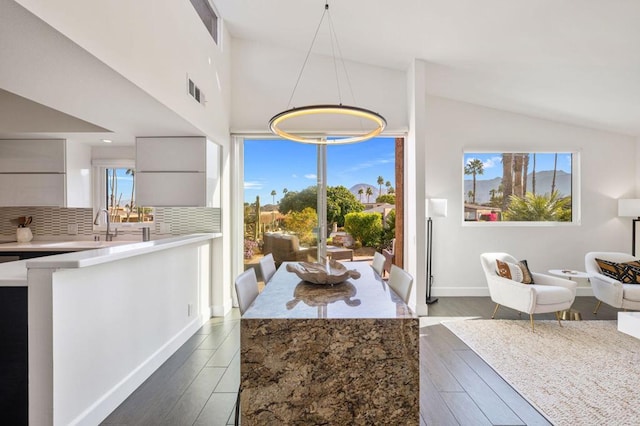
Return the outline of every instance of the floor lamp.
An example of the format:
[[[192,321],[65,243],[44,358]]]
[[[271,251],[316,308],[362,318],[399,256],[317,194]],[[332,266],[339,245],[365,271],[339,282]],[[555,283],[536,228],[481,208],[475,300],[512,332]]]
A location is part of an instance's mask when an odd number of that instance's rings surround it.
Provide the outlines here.
[[[447,199],[426,199],[426,213],[427,219],[426,234],[427,238],[426,255],[426,282],[427,286],[426,299],[426,304],[431,304],[437,302],[438,298],[431,298],[431,290],[433,282],[432,258],[433,256],[433,217],[447,217]]]
[[[640,222],[640,199],[618,199],[618,216],[625,217],[633,217],[632,224],[632,256],[636,256],[636,227],[638,222]]]

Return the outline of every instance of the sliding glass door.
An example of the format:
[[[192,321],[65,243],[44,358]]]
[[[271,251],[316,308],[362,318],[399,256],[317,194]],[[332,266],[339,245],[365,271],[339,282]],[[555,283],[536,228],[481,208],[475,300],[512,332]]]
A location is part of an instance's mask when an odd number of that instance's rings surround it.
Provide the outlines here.
[[[244,139],[244,267],[255,266],[264,255],[272,254],[277,265],[285,261],[324,261],[328,258],[340,260],[369,260],[375,251],[391,245],[394,236],[395,218],[395,138],[376,138],[359,144],[337,145],[310,145],[272,139]]]

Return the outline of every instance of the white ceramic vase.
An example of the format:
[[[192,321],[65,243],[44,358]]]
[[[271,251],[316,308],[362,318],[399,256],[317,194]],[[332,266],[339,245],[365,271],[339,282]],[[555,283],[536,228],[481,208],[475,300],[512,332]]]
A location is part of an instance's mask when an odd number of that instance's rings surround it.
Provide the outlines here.
[[[28,242],[32,240],[33,238],[32,232],[30,228],[28,227],[19,227],[16,234],[17,242],[21,243],[22,242]]]

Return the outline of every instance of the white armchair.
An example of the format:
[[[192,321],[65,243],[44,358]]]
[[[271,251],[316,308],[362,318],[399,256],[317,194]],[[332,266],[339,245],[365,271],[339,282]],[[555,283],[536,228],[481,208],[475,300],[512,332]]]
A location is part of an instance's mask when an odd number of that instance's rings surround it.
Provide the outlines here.
[[[482,253],[481,262],[487,281],[491,298],[496,304],[492,317],[493,319],[500,305],[502,305],[529,314],[532,331],[534,330],[533,314],[555,312],[560,325],[560,311],[569,309],[574,302],[577,284],[573,281],[562,278],[531,272],[534,284],[524,284],[498,275],[496,260],[515,264],[519,261],[507,253]]]
[[[636,284],[625,284],[613,278],[604,275],[597,263],[595,259],[600,259],[618,263],[630,262],[638,259],[629,254],[617,252],[590,252],[585,255],[585,270],[590,276],[590,280],[594,295],[599,300],[593,313],[596,314],[602,302],[617,308],[636,310],[640,310],[640,285]]]

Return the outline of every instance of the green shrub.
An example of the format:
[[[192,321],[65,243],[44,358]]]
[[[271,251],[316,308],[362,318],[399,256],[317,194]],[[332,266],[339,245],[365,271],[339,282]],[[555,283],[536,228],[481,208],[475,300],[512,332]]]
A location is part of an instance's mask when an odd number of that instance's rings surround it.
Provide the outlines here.
[[[353,238],[364,246],[371,247],[376,247],[379,243],[382,232],[382,218],[380,214],[376,213],[365,213],[360,212],[356,213],[348,213],[345,217],[345,229]]]
[[[311,244],[316,240],[315,236],[312,232],[318,221],[317,214],[314,209],[308,207],[299,212],[292,211],[285,215],[284,224],[286,230],[297,235],[301,244]]]

